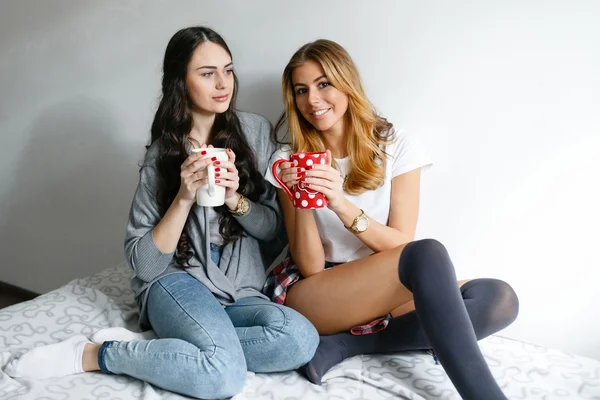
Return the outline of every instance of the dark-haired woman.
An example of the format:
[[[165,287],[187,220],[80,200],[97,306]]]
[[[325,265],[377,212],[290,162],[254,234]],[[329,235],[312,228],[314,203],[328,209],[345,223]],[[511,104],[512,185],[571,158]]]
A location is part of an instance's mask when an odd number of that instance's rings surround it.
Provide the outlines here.
[[[170,40],[164,57],[161,101],[152,124],[151,142],[141,169],[139,182],[131,207],[125,241],[126,259],[135,272],[132,285],[140,310],[140,324],[143,329],[152,328],[159,338],[155,340],[126,340],[136,337],[114,329],[95,337],[104,337],[101,344],[80,335],[56,344],[35,348],[11,363],[7,370],[11,376],[40,379],[90,371],[129,375],[174,392],[207,399],[229,397],[241,391],[247,372],[276,372],[296,369],[311,360],[319,341],[317,331],[305,317],[288,307],[271,302],[261,293],[268,264],[267,250],[282,237],[283,224],[274,188],[262,178],[274,146],[270,139],[271,124],[263,117],[234,110],[237,85],[230,50],[218,33],[203,27],[181,29]],[[216,184],[225,187],[225,205],[213,208],[196,206],[195,193],[206,182],[208,164],[215,165]],[[210,147],[227,148],[228,160],[219,162],[191,149]]]

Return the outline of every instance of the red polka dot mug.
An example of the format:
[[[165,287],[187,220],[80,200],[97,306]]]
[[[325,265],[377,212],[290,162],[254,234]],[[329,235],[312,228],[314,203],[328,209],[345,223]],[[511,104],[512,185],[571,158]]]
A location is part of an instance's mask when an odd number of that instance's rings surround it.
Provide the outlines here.
[[[276,161],[272,167],[272,173],[276,180],[287,193],[295,208],[310,209],[321,208],[327,206],[327,199],[323,194],[310,189],[301,181],[290,189],[279,179],[277,172],[277,167],[283,162],[292,162],[296,167],[308,169],[315,164],[327,164],[327,156],[326,152],[303,152],[290,154],[290,160],[281,159]]]

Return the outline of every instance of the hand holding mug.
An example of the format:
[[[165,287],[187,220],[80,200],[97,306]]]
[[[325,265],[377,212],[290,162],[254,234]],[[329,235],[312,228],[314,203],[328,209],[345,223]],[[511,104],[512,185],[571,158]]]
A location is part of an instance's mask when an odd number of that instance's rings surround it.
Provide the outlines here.
[[[272,167],[272,171],[273,175],[288,195],[294,207],[305,209],[311,209],[325,207],[328,203],[327,199],[324,194],[317,191],[306,185],[303,177],[298,177],[298,171],[311,169],[314,165],[326,165],[331,158],[330,153],[320,152],[305,152],[291,154],[289,160],[280,159],[275,162]],[[285,163],[285,167],[281,169],[281,174],[285,181],[278,176],[277,172],[277,168]],[[296,167],[296,171],[292,170]]]
[[[323,164],[318,163],[308,167],[304,177],[299,180],[305,184],[307,188],[322,194],[326,197],[328,204],[328,208],[334,211],[338,208],[342,206],[345,200],[344,191],[344,180],[339,171],[332,167],[329,163]],[[326,151],[328,161],[332,159],[330,150]]]
[[[278,178],[290,189],[296,185],[300,182],[300,178],[304,177],[305,172],[306,172],[305,168],[298,167],[292,162],[285,160],[278,165],[280,172]]]
[[[215,207],[223,205],[225,201],[226,191],[226,185],[234,186],[228,182],[233,178],[225,166],[229,161],[229,157],[226,150],[221,148],[207,147],[203,145],[201,148],[191,149],[192,153],[200,158],[203,166],[202,175],[204,177],[189,188],[196,188],[195,196],[198,206]],[[235,170],[235,177],[237,177],[237,170]],[[234,189],[237,190],[237,185]]]
[[[227,200],[233,196],[237,191],[239,187],[239,174],[235,164],[236,157],[233,151],[229,148],[225,150],[229,160],[225,161],[215,161],[215,183],[226,188],[224,200]]]
[[[206,148],[205,144],[197,151],[188,156],[181,166],[180,171],[180,188],[177,196],[182,200],[192,202],[196,199],[196,194],[199,188],[206,184],[208,175],[206,170],[208,165],[212,163],[209,159],[203,159],[204,155],[200,153]]]

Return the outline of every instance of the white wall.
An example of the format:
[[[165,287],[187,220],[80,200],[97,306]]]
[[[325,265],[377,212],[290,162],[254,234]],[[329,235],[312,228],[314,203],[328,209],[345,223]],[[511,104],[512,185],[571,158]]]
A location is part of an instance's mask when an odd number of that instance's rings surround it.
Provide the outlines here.
[[[179,27],[205,23],[219,31],[230,43],[241,82],[239,108],[262,113],[274,122],[281,110],[279,78],[288,57],[303,43],[323,36],[340,42],[356,58],[372,101],[395,123],[419,135],[437,163],[424,178],[419,235],[439,238],[448,246],[460,277],[494,276],[510,281],[521,297],[521,315],[504,335],[600,359],[599,269],[600,79],[600,3],[593,1],[432,1],[303,1],[299,2],[257,1],[100,2],[67,0],[48,2],[25,0],[0,3],[0,255],[0,279],[36,291],[48,291],[75,277],[87,275],[123,260],[122,244],[125,222],[159,89],[160,64],[167,41]]]

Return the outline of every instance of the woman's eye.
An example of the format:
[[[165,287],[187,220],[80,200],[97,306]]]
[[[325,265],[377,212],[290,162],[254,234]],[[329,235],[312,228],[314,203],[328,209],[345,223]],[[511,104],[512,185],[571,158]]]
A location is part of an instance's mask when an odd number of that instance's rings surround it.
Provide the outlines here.
[[[201,74],[201,76],[205,77],[209,77],[213,75],[215,73],[213,72],[209,72]]]
[[[229,69],[225,71],[227,75],[228,74],[232,74],[233,73],[233,69]]]
[[[321,82],[320,84],[319,82],[319,87],[322,88],[332,85],[328,82]]]
[[[308,91],[304,88],[300,88],[302,89],[298,89],[296,92],[297,95],[300,95],[305,93]]]

